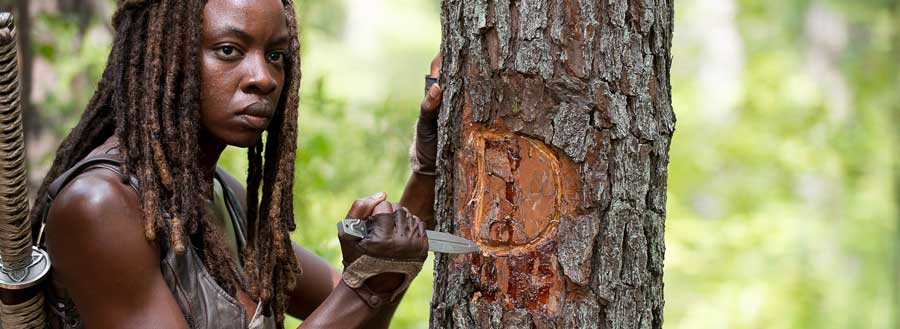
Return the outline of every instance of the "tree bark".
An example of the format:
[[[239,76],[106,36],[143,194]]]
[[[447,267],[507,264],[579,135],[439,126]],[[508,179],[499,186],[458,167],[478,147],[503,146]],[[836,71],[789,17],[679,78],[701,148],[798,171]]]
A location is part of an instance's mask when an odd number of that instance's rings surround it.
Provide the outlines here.
[[[668,152],[675,124],[669,81],[673,19],[673,0],[444,0],[442,4],[443,52],[441,79],[445,100],[441,111],[436,210],[439,230],[467,237],[482,246],[482,254],[440,255],[436,258],[431,328],[661,328],[663,317],[663,256]]]

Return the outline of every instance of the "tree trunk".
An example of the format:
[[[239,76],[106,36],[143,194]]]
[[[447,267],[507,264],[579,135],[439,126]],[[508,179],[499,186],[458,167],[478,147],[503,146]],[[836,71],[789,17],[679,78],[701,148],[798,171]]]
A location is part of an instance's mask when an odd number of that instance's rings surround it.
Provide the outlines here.
[[[661,328],[663,315],[663,282],[664,230],[668,152],[675,121],[672,109],[669,76],[673,15],[672,0],[444,0],[442,5],[443,55],[441,82],[445,94],[440,122],[437,198],[438,229],[472,239],[484,248],[482,254],[440,255],[436,258],[431,328]]]

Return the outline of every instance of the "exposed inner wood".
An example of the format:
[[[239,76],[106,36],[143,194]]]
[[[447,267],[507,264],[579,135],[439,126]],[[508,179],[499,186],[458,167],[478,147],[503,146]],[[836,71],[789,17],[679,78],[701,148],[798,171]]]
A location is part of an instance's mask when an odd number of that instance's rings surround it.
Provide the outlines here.
[[[472,296],[472,303],[498,303],[504,309],[526,309],[547,314],[554,314],[558,308],[562,283],[556,257],[556,243],[554,239],[561,214],[572,210],[563,201],[564,189],[573,189],[575,175],[564,176],[561,166],[565,166],[571,174],[574,167],[561,163],[554,151],[538,140],[508,132],[484,129],[471,124],[465,144],[457,160],[460,177],[470,178],[459,195],[469,197],[457,203],[460,216],[468,218],[471,225],[461,228],[482,247],[484,254],[465,257],[461,262],[470,265],[473,273],[478,273],[475,291]]]
[[[463,155],[469,156],[474,155],[475,159],[460,159],[460,163],[474,160],[476,169],[474,173],[477,182],[471,192],[472,197],[464,206],[473,208],[472,217],[476,230],[476,241],[486,250],[497,252],[504,252],[516,247],[527,247],[547,238],[559,222],[559,211],[562,205],[559,161],[547,146],[530,138],[491,131],[470,132]]]

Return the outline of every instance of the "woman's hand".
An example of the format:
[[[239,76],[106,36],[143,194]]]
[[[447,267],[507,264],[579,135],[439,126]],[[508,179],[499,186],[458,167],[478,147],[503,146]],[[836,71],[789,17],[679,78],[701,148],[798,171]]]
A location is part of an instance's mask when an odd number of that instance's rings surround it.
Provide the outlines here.
[[[424,261],[427,256],[428,245],[424,222],[412,214],[405,208],[396,203],[392,203],[385,201],[376,206],[371,217],[366,220],[368,235],[359,242],[359,247],[365,255],[384,259]]]
[[[378,205],[384,202],[386,198],[386,193],[380,192],[373,195],[354,201],[346,217],[346,218],[367,219],[372,215]],[[363,251],[358,246],[360,239],[348,234],[339,231],[338,236],[341,247],[343,262],[345,266],[352,263],[361,256],[363,255]]]
[[[367,231],[365,238],[360,238],[341,232],[339,234],[345,268],[364,255],[371,257],[389,260],[408,261],[422,263],[427,257],[428,245],[424,222],[399,204],[384,201],[385,197],[384,193],[379,193],[368,197],[356,200],[348,213],[347,218],[356,218],[365,220]],[[405,276],[395,273],[377,274],[366,281],[368,288],[376,292],[388,292],[396,290],[404,281]]]
[[[438,83],[434,83],[431,87],[426,90],[426,95],[420,106],[420,112],[417,124],[415,142],[413,147],[414,155],[414,171],[422,174],[431,175],[435,174],[436,165],[438,134],[437,121],[442,100],[442,89]],[[435,79],[439,78],[439,73],[441,61],[441,55],[439,52],[432,62],[431,67],[430,77]]]

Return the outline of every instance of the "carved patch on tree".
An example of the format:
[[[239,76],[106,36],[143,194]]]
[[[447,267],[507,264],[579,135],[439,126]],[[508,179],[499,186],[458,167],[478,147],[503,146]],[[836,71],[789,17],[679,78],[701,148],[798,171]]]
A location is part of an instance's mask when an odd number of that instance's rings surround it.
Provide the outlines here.
[[[674,127],[669,81],[673,4],[663,0],[444,0],[442,5],[443,43],[442,85],[444,93],[438,166],[437,211],[438,229],[470,238],[481,246],[483,253],[437,257],[431,327],[441,328],[660,328],[662,323],[662,286],[663,234],[668,151]]]
[[[459,232],[477,242],[485,253],[481,254],[454,258],[471,265],[480,273],[473,296],[474,302],[500,303],[509,308],[520,308],[550,314],[557,313],[559,297],[549,292],[559,291],[563,285],[554,255],[557,249],[555,237],[561,217],[570,217],[574,212],[574,206],[569,200],[575,199],[577,186],[574,163],[565,159],[561,160],[554,150],[539,141],[509,132],[485,130],[479,124],[469,128],[463,150],[457,154],[457,176],[463,179],[455,189]]]

